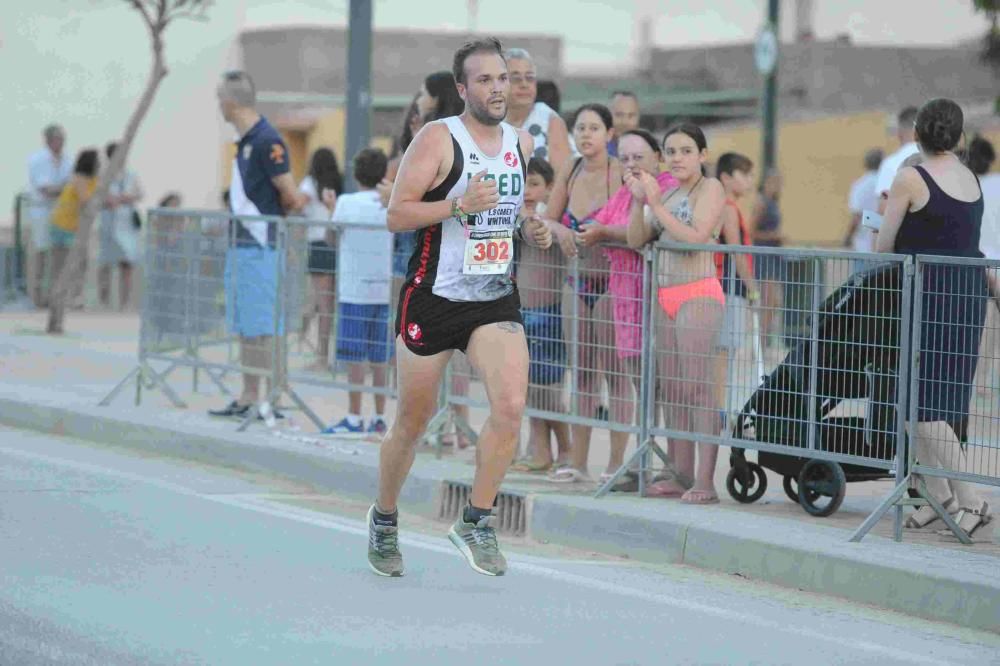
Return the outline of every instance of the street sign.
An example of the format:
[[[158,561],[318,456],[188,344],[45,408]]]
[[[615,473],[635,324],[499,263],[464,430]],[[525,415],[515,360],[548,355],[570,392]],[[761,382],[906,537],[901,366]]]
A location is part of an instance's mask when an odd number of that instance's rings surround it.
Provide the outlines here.
[[[774,70],[777,63],[778,51],[778,42],[774,29],[769,23],[759,33],[755,41],[754,48],[754,58],[757,70],[764,76],[770,75]]]

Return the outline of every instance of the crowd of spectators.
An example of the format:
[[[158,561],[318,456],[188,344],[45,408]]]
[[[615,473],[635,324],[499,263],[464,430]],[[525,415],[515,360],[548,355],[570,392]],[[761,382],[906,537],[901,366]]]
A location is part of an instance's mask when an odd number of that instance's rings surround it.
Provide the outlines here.
[[[528,160],[522,215],[543,217],[555,238],[552,248],[518,247],[516,270],[530,358],[528,407],[557,416],[571,410],[581,417],[569,425],[560,418],[530,417],[528,442],[513,470],[541,474],[554,483],[589,482],[592,427],[609,417],[611,450],[599,480],[608,481],[623,465],[631,434],[619,425],[635,423],[642,379],[639,362],[648,335],[655,334],[657,421],[692,435],[717,434],[734,416],[726,411],[751,329],[750,312],[758,311],[765,344],[780,345],[774,334],[787,278],[782,257],[674,249],[660,253],[652,295],[655,327],[643,330],[642,250],[654,241],[772,247],[783,246],[780,173],[764,172],[757,190],[755,166],[747,156],[731,152],[712,158],[704,132],[694,124],[679,124],[659,139],[640,127],[642,101],[631,90],[614,91],[607,100],[585,104],[563,116],[556,84],[540,80],[530,53],[515,47],[506,52],[510,89],[507,122],[532,134],[535,150]],[[428,74],[405,113],[392,155],[368,148],[351,157],[358,192],[347,194],[334,151],[322,146],[311,157],[307,175],[296,188],[291,181],[288,152],[277,132],[254,109],[253,85],[246,73],[228,73],[218,91],[223,115],[240,132],[229,207],[234,214],[302,215],[311,220],[332,220],[343,227],[308,226],[309,299],[302,322],[303,336],[317,321],[314,370],[334,370],[343,362],[351,385],[362,385],[370,367],[376,389],[387,389],[393,350],[391,312],[415,248],[415,233],[390,234],[385,228],[386,205],[405,149],[425,124],[462,113],[463,104],[450,71]],[[843,245],[856,252],[928,253],[1000,259],[1000,175],[988,173],[996,157],[991,143],[978,136],[965,143],[960,109],[948,100],[934,100],[920,109],[908,107],[897,116],[899,148],[886,157],[878,147],[866,151],[846,202],[850,218]],[[64,152],[64,131],[54,124],[44,130],[45,147],[29,159],[29,217],[35,261],[34,301],[43,306],[42,274],[58,275],[77,231],[80,211],[93,194],[101,160],[97,149],[83,149],[72,164]],[[954,415],[968,409],[969,389],[997,383],[993,377],[975,381],[980,335],[955,335],[951,325],[988,331],[983,341],[987,358],[997,359],[997,313],[984,307],[1000,293],[996,278],[949,274],[939,279],[973,281],[983,304],[968,321],[945,323],[923,333],[937,339],[961,338],[962,348],[937,349],[936,375],[921,374],[921,419],[916,437],[918,456],[932,464],[947,464],[942,447],[952,445]],[[274,228],[236,220],[237,245],[227,257],[227,305],[230,328],[240,337],[245,367],[266,371],[274,302]],[[118,307],[128,305],[140,245],[142,188],[136,173],[126,168],[111,186],[100,212],[98,266],[100,302],[110,305],[113,270],[119,272]],[[717,503],[715,444],[671,438],[667,465],[653,478],[648,494],[696,504]],[[966,484],[938,479],[927,484],[942,503],[954,508],[968,533],[987,521],[989,506]],[[350,391],[348,412],[324,432],[336,436],[385,433],[385,394],[376,393],[373,414],[365,421],[360,392]],[[243,417],[260,397],[258,372],[245,375],[242,394],[215,415]],[[468,393],[470,370],[457,360],[450,389],[456,396]],[[880,233],[861,224],[863,216],[876,213],[886,218]],[[635,490],[637,475],[629,470],[614,489]],[[924,528],[934,517],[924,510],[911,518],[910,527]],[[956,309],[947,299],[926,303],[925,309]],[[932,387],[943,382],[962,388],[944,393]],[[471,445],[461,433],[447,444]],[[466,407],[455,407],[457,419],[468,420]],[[989,363],[979,373],[996,374]],[[870,265],[859,260],[855,273]]]
[[[109,142],[102,151],[95,147],[82,148],[72,160],[65,149],[66,133],[60,125],[52,124],[43,129],[44,146],[28,158],[28,187],[24,214],[30,241],[28,245],[30,251],[28,285],[32,301],[39,308],[46,307],[69,252],[75,241],[83,208],[92,199],[101,170],[106,168],[118,146],[117,142]],[[125,164],[116,179],[111,183],[99,209],[95,226],[97,230],[97,289],[100,306],[112,308],[113,274],[118,272],[117,309],[124,310],[132,304],[135,266],[141,261],[141,230],[143,219],[139,206],[144,194],[138,175]],[[84,307],[85,279],[74,282],[70,305],[78,310]],[[84,256],[84,271],[88,259]]]

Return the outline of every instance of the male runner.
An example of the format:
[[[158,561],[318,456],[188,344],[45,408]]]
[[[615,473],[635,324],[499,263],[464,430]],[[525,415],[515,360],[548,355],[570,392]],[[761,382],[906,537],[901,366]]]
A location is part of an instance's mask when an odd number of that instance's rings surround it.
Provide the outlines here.
[[[397,374],[399,395],[397,416],[381,446],[378,498],[368,512],[369,536],[368,557],[371,568],[381,576],[402,576],[403,563],[397,540],[397,500],[414,459],[415,447],[437,407],[437,387],[454,350],[463,351],[485,384],[491,412],[479,438],[471,500],[448,533],[475,571],[488,575],[503,575],[507,567],[490,520],[494,500],[516,449],[528,383],[528,352],[519,309],[519,296],[510,274],[515,240],[522,239],[543,249],[551,245],[551,232],[537,216],[518,223],[525,182],[525,155],[532,155],[532,137],[504,122],[510,85],[500,43],[494,38],[465,43],[454,55],[453,69],[459,93],[466,105],[463,114],[427,124],[417,135],[403,156],[388,208],[388,229],[395,233],[418,230],[418,242],[410,261],[397,312]]]

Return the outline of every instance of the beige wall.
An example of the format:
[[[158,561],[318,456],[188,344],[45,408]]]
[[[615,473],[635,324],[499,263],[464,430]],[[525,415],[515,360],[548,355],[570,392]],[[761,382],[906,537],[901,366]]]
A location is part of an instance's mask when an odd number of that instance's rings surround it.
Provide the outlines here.
[[[888,116],[881,112],[869,112],[805,121],[784,122],[780,125],[778,141],[778,165],[784,181],[781,203],[784,232],[792,244],[819,245],[839,244],[845,236],[849,221],[847,198],[851,184],[863,173],[862,159],[866,149],[881,146],[887,154],[898,147],[896,139],[887,132]],[[712,131],[708,137],[711,161],[726,151],[740,152],[751,158],[757,166],[761,163],[761,137],[759,125]],[[1000,146],[1000,126],[983,132],[996,146]],[[748,213],[752,203],[746,201],[744,207]],[[995,164],[993,169],[1000,169],[1000,164]]]
[[[346,162],[344,139],[346,123],[346,113],[341,107],[320,117],[310,129],[291,129],[283,127],[280,117],[274,121],[288,147],[291,164],[291,172],[296,182],[300,182],[308,171],[309,159],[314,151],[321,147],[331,148],[337,157],[338,162],[343,172]],[[234,154],[233,144],[227,143],[221,147],[221,156],[222,171],[220,175],[221,189],[228,187],[231,175],[231,165]],[[392,137],[376,136],[370,140],[370,146],[380,148],[388,154],[392,146]]]

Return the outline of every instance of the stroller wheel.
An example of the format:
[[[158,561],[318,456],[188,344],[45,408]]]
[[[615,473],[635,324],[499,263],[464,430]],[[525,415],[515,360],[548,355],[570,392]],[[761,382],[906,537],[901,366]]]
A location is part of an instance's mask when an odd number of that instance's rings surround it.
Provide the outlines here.
[[[765,493],[767,486],[767,478],[763,468],[758,464],[751,462],[747,462],[744,470],[739,466],[731,468],[727,476],[726,483],[727,489],[731,497],[738,502],[747,504],[755,502]]]
[[[793,475],[787,475],[783,477],[783,488],[788,498],[793,502],[797,504],[799,503],[799,497],[797,483],[797,477]],[[814,492],[809,492],[809,500],[813,502],[820,496]]]
[[[819,517],[825,517],[833,514],[840,506],[846,494],[846,479],[843,470],[839,464],[821,460],[810,460],[803,466],[798,478],[798,501],[805,511],[811,515]],[[830,498],[826,502],[823,498]]]

